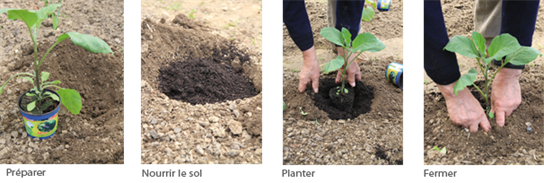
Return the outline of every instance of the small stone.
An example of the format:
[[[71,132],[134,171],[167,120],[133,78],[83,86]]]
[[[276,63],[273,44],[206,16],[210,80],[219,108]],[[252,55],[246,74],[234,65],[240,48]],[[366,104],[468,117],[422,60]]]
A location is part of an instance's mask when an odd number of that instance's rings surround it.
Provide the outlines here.
[[[527,127],[527,131],[530,132],[532,132],[532,128],[531,127]]]
[[[145,80],[141,80],[141,88],[145,88],[143,87],[147,86],[147,82]]]
[[[235,150],[231,150],[227,153],[232,157],[235,157],[239,155],[239,152]]]
[[[242,134],[242,137],[247,141],[249,141],[251,139],[251,135],[248,134],[247,131],[244,130]]]
[[[527,127],[530,127],[531,125],[531,123],[529,122],[527,122],[525,123]]]
[[[241,123],[237,121],[231,120],[228,125],[231,132],[236,135],[241,134],[243,129]]]
[[[26,132],[22,132],[24,133],[21,133],[21,138],[23,138],[23,139],[27,137],[27,133]]]
[[[151,132],[150,130],[150,134],[154,139],[158,139],[159,137],[159,136],[153,129]]]
[[[121,42],[119,38],[115,38],[114,41],[118,43],[122,43]]]
[[[28,154],[32,153],[33,149],[32,148],[28,148],[27,151],[27,153],[30,153]]]
[[[231,102],[229,106],[229,109],[232,111],[236,110],[237,107],[235,102]]]
[[[346,121],[344,120],[338,120],[338,123],[343,124],[345,124]]]
[[[226,136],[226,132],[225,131],[219,124],[215,123],[210,129],[212,130],[214,136],[219,137],[224,137]]]
[[[18,132],[17,131],[13,131],[12,130],[11,135],[13,138],[17,138],[18,136]]]
[[[206,127],[210,124],[209,122],[201,121],[198,122],[201,126]]]
[[[176,133],[180,133],[181,132],[181,128],[177,127],[175,128],[174,129],[175,134]]]
[[[199,145],[197,145],[196,150],[197,153],[201,155],[204,155],[204,152],[201,146]]]
[[[209,121],[213,123],[215,123],[219,122],[219,118],[214,116],[213,116],[209,118]]]
[[[234,117],[239,117],[240,115],[240,114],[239,110],[235,109],[232,113],[236,116]]]
[[[157,122],[157,120],[153,117],[151,117],[151,121],[150,119],[151,124],[155,125]]]

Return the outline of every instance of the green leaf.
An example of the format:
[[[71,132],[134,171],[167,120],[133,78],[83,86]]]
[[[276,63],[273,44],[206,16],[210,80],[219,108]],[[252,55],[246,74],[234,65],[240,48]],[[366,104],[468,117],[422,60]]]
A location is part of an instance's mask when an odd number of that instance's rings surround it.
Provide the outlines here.
[[[351,34],[348,29],[344,28],[342,28],[342,35],[344,40],[344,44],[348,47],[352,46],[351,45]]]
[[[108,44],[101,39],[100,39],[96,37],[85,34],[81,34],[76,32],[68,32],[58,37],[57,43],[59,43],[66,39],[70,38],[74,44],[82,47],[91,52],[96,53],[102,53],[106,54],[111,53],[113,56],[113,53],[111,49]]]
[[[43,86],[48,85],[54,85],[62,83],[58,80],[57,80],[50,82],[46,82],[42,84]]]
[[[350,92],[345,88],[344,89],[344,93],[346,93],[346,94]]]
[[[4,9],[0,9],[0,14],[4,13],[11,10],[17,10],[13,8],[6,8]]]
[[[496,60],[500,60],[505,56],[520,49],[521,47],[519,43],[516,38],[506,33],[495,37],[492,41],[488,49],[489,57],[494,59]]]
[[[470,57],[473,58],[479,57],[478,51],[477,51],[473,41],[469,38],[464,36],[458,35],[456,35],[449,41],[444,49],[449,51],[458,53],[464,56]]]
[[[54,12],[57,7],[60,7],[60,4],[50,4],[48,6],[36,11],[37,10],[16,9],[12,9],[7,11],[8,13],[8,18],[11,20],[16,20],[18,19],[24,21],[27,25],[29,29],[31,36],[32,39],[34,43],[38,43],[37,42],[38,31],[41,24],[44,20],[48,18],[48,15]],[[4,10],[0,11],[1,12],[6,10]]]
[[[3,90],[10,80],[17,76],[23,75],[27,75],[32,76],[31,74],[27,73],[18,73],[12,76],[4,82],[4,83],[0,88],[0,96],[3,92]]]
[[[362,18],[363,21],[367,21],[368,22],[372,19],[374,18],[375,14],[375,13],[372,7],[368,6],[365,6],[367,7],[363,9]]]
[[[340,31],[335,28],[331,27],[326,27],[322,29],[321,28],[320,35],[322,36],[326,39],[337,45],[344,47],[342,35]]]
[[[370,33],[365,33],[361,34],[358,34],[356,38],[354,39],[353,44],[353,52],[361,51],[362,52],[366,51],[373,52],[377,52],[382,50],[386,47],[381,40],[380,40]]]
[[[330,72],[335,71],[343,66],[344,62],[344,58],[342,56],[338,55],[336,58],[325,64],[324,68],[323,66],[323,70],[327,75]]]
[[[436,146],[433,147],[433,148],[427,151],[428,152],[433,150],[440,151],[440,149]]]
[[[59,15],[60,17],[61,6],[60,8],[59,6],[58,11],[55,16],[54,14],[52,17],[52,19],[53,29],[56,30],[58,26],[60,20]],[[62,5],[62,0],[60,2]]]
[[[302,107],[299,107],[300,111],[301,111],[301,115],[305,116],[309,113],[304,112],[302,109]]]
[[[506,60],[507,63],[510,63],[514,65],[524,65],[536,59],[539,55],[542,56],[542,52],[541,54],[536,48],[522,46],[521,48],[516,51],[512,53],[507,55],[505,60]]]
[[[34,110],[35,106],[36,108],[36,101],[34,101],[30,103],[27,105],[27,111],[31,111]]]
[[[490,119],[493,119],[494,117],[494,113],[490,112],[489,111],[488,115]]]
[[[490,64],[492,60],[493,62],[493,58],[489,57],[490,58],[485,58],[483,59],[485,63],[489,64],[489,62]]]
[[[80,111],[82,107],[82,103],[80,94],[75,90],[71,89],[60,89],[56,92],[60,95],[61,101],[61,102],[71,113],[75,115],[79,114]]]
[[[46,90],[45,95],[52,98],[53,100],[58,101],[59,101],[59,96],[58,96],[55,94],[51,92],[47,91]]]
[[[30,82],[33,83],[33,79],[31,77],[27,77],[22,76],[18,77],[21,78],[25,79]]]
[[[485,57],[486,55],[486,47],[485,42],[486,42],[485,38],[478,32],[474,31],[472,33],[472,38],[474,42],[474,43],[478,49],[480,54],[480,57]]]
[[[441,151],[440,149],[440,153],[445,154],[447,153],[447,150],[445,146],[444,149],[443,147]]]
[[[30,97],[35,96],[37,95],[34,93],[27,92],[25,95]]]
[[[48,79],[50,74],[49,72],[41,72],[41,81],[42,83]]]
[[[285,101],[283,101],[283,109],[284,111],[287,107]]]
[[[472,85],[475,80],[477,75],[477,71],[472,68],[471,68],[467,74],[461,76],[457,82],[454,86],[454,94],[457,95],[458,95],[458,91],[464,90],[463,89],[467,86]]]
[[[13,20],[21,20],[25,22],[29,28],[34,26],[38,21],[39,19],[38,15],[35,11],[31,11],[24,9],[2,9],[1,11],[0,9],[0,13],[7,12],[8,14],[8,19]]]

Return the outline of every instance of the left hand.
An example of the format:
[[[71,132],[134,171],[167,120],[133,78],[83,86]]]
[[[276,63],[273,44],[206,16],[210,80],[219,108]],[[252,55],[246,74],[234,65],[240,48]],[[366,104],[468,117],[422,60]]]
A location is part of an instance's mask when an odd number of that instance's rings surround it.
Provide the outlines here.
[[[514,110],[521,104],[521,92],[519,82],[519,78],[521,74],[522,70],[518,69],[502,68],[497,74],[492,82],[491,101],[491,111],[496,117],[496,122],[500,127],[504,126],[505,122],[505,118],[511,115]]]

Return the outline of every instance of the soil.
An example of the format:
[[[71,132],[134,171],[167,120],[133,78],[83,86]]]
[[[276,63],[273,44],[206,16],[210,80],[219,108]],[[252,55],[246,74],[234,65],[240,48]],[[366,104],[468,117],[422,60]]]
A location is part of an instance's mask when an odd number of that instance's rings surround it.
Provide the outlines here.
[[[394,62],[403,63],[402,54],[402,1],[393,4],[391,10],[387,12],[377,12],[375,18],[369,22],[362,22],[362,32],[370,32],[377,36],[387,46],[385,50],[375,53],[364,53],[364,57],[358,61],[362,75],[362,82],[357,82],[356,88],[362,87],[374,93],[373,99],[366,98],[372,102],[354,102],[354,106],[359,105],[367,105],[367,113],[352,116],[347,119],[338,119],[331,115],[342,114],[338,112],[324,112],[313,99],[320,95],[324,98],[328,97],[328,90],[323,87],[329,88],[339,86],[333,82],[337,72],[327,75],[321,72],[319,94],[311,92],[298,93],[299,73],[302,63],[302,54],[290,38],[284,26],[284,74],[284,93],[283,98],[287,106],[283,113],[283,134],[283,164],[288,165],[351,165],[355,164],[378,165],[398,165],[403,163],[403,97],[401,89],[386,79],[383,73],[389,63]],[[319,35],[319,31],[327,25],[326,15],[327,7],[326,2],[320,1],[306,1],[306,6],[310,19],[314,35],[316,51],[321,67],[327,62],[336,57],[327,41]],[[303,109],[308,115],[302,115],[299,107]]]
[[[59,29],[53,30],[51,24],[51,19],[45,20],[40,29],[39,35],[38,57],[42,56],[57,39],[61,34],[71,31],[89,34],[102,39],[113,49],[115,55],[95,54],[91,53],[67,40],[59,44],[49,53],[40,69],[51,73],[49,80],[61,80],[60,87],[75,89],[81,94],[83,106],[80,115],[72,115],[63,106],[59,111],[59,118],[58,129],[53,137],[43,140],[28,137],[25,131],[22,117],[16,105],[18,96],[32,88],[32,84],[23,79],[14,79],[7,86],[0,98],[0,156],[0,164],[15,164],[20,163],[29,164],[92,164],[96,163],[101,164],[109,163],[120,164],[124,163],[123,102],[124,98],[123,71],[124,6],[122,1],[99,1],[95,2],[79,0],[63,2]],[[0,14],[0,21],[1,27],[0,32],[0,47],[5,48],[0,50],[0,81],[4,82],[12,75],[19,72],[30,72],[34,69],[33,60],[33,48],[26,25],[21,21],[9,21],[6,14]],[[43,2],[37,1],[24,0],[15,2],[0,2],[0,8],[28,8],[37,9],[44,6]]]
[[[365,85],[362,81],[356,81],[356,87],[346,86],[349,92],[344,95],[352,95],[350,100],[343,103],[330,97],[330,93],[325,92],[321,92],[317,94],[307,90],[307,94],[312,96],[315,105],[321,110],[325,111],[330,119],[338,120],[339,119],[353,119],[362,114],[369,112],[371,109],[372,99],[374,99],[373,87]],[[335,88],[339,85],[334,81],[334,78],[326,78],[320,81],[320,86],[319,91],[328,91],[333,88]],[[347,104],[350,103],[351,105]]]
[[[239,51],[231,44],[232,49],[223,50],[222,52],[216,51],[213,60],[205,58],[189,58],[170,63],[167,67],[160,68],[159,82],[159,90],[172,99],[183,101],[193,104],[201,104],[223,102],[229,100],[233,100],[252,97],[258,94],[252,82],[243,76],[243,69],[240,67],[236,68],[232,66],[227,62],[239,57],[229,58],[224,56],[234,54],[228,52]],[[249,61],[249,56],[240,62]]]
[[[142,124],[141,159],[143,164],[240,164],[244,163],[258,164],[262,163],[262,91],[261,16],[261,1],[204,1],[180,3],[176,1],[151,1],[143,0],[142,5],[142,87]],[[237,97],[229,96],[233,93],[242,95]],[[214,94],[219,100],[210,99]],[[179,76],[174,76],[172,71],[178,72]],[[227,89],[228,84],[235,89]],[[192,90],[199,95],[191,95]],[[181,95],[170,95],[177,92]]]
[[[350,110],[353,106],[353,104],[355,96],[354,88],[352,87],[347,86],[342,90],[341,91],[341,86],[342,85],[334,87],[334,86],[329,89],[329,94],[328,92],[329,99],[331,102],[332,106],[341,110],[342,111],[346,110]]]
[[[520,78],[520,83],[522,94],[522,104],[513,112],[511,116],[506,118],[506,123],[504,127],[499,127],[493,118],[489,121],[493,130],[487,134],[480,129],[475,133],[470,133],[461,127],[453,125],[449,118],[444,98],[440,93],[435,83],[426,76],[425,92],[424,141],[424,163],[430,165],[544,165],[544,124],[542,111],[544,99],[542,95],[543,87],[543,80],[544,58],[540,57],[526,66]],[[449,36],[460,35],[469,36],[473,28],[473,1],[450,0],[442,1],[445,20]],[[536,28],[533,40],[533,47],[544,53],[544,36],[544,25],[541,20],[544,20],[544,11],[541,7],[538,14]],[[458,60],[462,73],[466,73],[471,68],[476,68],[477,64],[471,59],[458,55]],[[485,100],[474,87],[470,90],[485,107]],[[442,154],[435,151],[428,151],[434,147],[447,148],[447,154]],[[477,84],[481,85],[483,81],[482,76],[477,76]],[[527,129],[529,124],[532,129],[529,133]]]
[[[52,111],[56,109],[60,102],[56,101],[51,98],[46,98],[41,101],[37,101],[37,97],[36,96],[32,96],[32,97],[24,95],[22,98],[20,105],[20,106],[22,110],[23,108],[24,112],[35,114],[44,114]],[[35,106],[36,106],[32,112],[27,110],[28,106],[29,103],[33,102],[36,101]]]

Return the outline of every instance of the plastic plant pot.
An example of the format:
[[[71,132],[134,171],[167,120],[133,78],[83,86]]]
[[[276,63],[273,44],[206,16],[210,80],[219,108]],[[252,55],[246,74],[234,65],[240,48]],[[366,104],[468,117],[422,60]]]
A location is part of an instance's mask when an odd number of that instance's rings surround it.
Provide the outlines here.
[[[52,137],[55,133],[57,129],[58,121],[58,112],[61,106],[61,102],[60,95],[53,90],[45,89],[44,92],[47,91],[59,96],[59,103],[55,109],[49,112],[42,114],[37,115],[24,111],[21,107],[22,98],[30,91],[23,93],[18,99],[17,106],[22,115],[25,128],[28,135],[29,136],[34,138],[45,139]]]

